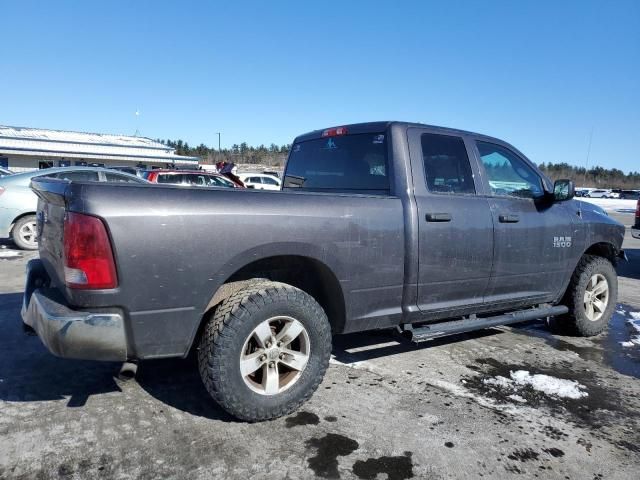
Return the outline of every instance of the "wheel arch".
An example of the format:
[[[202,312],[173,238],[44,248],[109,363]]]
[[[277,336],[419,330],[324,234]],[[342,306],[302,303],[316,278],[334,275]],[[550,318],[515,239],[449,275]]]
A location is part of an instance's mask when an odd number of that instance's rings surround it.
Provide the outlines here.
[[[618,258],[619,250],[613,243],[604,241],[592,243],[583,253],[583,257],[585,255],[590,255],[602,257],[608,260],[615,266],[617,262]]]
[[[266,256],[251,261],[237,268],[229,274],[215,291],[205,307],[197,329],[191,340],[189,352],[193,350],[208,318],[211,314],[225,299],[254,282],[263,279],[285,283],[300,289],[313,297],[324,310],[328,318],[333,333],[340,333],[344,330],[346,318],[346,305],[342,287],[333,269],[325,262],[313,256],[298,254],[283,253]]]
[[[33,215],[35,216],[37,212],[35,211],[26,211],[28,212],[23,212],[14,218],[9,227],[9,231],[11,236],[13,235],[13,229],[15,225],[18,221],[26,216]]]

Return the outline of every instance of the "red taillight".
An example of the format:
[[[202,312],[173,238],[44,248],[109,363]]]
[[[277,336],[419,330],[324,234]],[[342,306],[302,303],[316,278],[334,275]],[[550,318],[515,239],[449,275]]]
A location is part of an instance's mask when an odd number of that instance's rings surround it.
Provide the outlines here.
[[[117,279],[113,254],[107,232],[104,223],[98,218],[82,214],[70,212],[66,214],[64,225],[64,268],[65,282],[68,287],[78,289],[111,289],[117,287]]]
[[[639,219],[640,219],[640,199],[638,199],[636,210],[635,217]]]
[[[323,137],[330,137],[337,136],[346,135],[348,132],[346,127],[338,127],[334,128],[331,128],[323,131],[322,136]]]

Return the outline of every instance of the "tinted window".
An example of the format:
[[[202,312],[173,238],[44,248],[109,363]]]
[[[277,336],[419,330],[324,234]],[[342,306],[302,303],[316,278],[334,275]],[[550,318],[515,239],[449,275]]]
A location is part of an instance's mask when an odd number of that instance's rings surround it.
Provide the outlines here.
[[[201,174],[184,174],[184,177],[185,181],[188,185],[199,186],[207,186],[209,182],[207,180],[208,176]]]
[[[248,180],[249,183],[253,183],[260,184],[262,183],[259,177],[249,177]]]
[[[317,191],[336,191],[358,193],[389,194],[390,185],[388,176],[386,135],[379,133],[369,133],[323,138],[297,143],[293,145],[287,164],[284,180],[284,188],[300,188]]]
[[[105,173],[105,177],[107,182],[111,182],[132,183],[141,183],[136,178],[132,178],[124,175],[120,175],[112,173]]]
[[[424,168],[428,190],[435,193],[458,194],[475,194],[475,188],[469,160],[462,137],[436,134],[422,134],[421,139]]]
[[[485,142],[476,142],[482,159],[493,195],[532,198],[541,196],[544,192],[540,178],[534,170],[519,157],[509,150],[501,146]]]
[[[98,173],[94,171],[71,171],[67,172],[60,172],[53,175],[56,178],[73,181],[98,181]]]
[[[233,183],[227,180],[217,176],[210,176],[209,178],[211,186],[224,187],[229,188],[233,188]]]
[[[183,175],[181,174],[158,174],[157,179],[157,183],[172,184],[182,184],[183,182]]]
[[[261,177],[263,185],[264,184],[276,186],[279,186],[279,184],[276,180],[269,177]]]

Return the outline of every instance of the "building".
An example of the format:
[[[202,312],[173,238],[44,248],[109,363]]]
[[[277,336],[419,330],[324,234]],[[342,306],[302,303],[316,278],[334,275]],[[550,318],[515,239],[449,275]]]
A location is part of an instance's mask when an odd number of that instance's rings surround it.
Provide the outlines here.
[[[59,166],[126,166],[148,168],[165,168],[175,166],[197,168],[199,158],[176,155],[174,149],[158,142],[144,137],[78,132],[7,126],[0,126],[0,166],[17,172]]]

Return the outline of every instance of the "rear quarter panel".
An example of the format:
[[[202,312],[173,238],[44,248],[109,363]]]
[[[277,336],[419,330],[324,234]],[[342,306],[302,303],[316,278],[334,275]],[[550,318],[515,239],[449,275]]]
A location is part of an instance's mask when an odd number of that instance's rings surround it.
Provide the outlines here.
[[[91,292],[66,290],[66,296],[73,305],[91,307],[123,307],[129,314],[132,345],[138,357],[144,358],[185,354],[207,306],[215,291],[236,271],[253,261],[277,255],[298,255],[311,257],[325,264],[335,275],[341,284],[346,304],[346,331],[373,328],[395,322],[401,314],[404,272],[404,223],[401,199],[391,197],[220,189],[188,189],[170,186],[98,185],[71,183],[67,197],[69,210],[97,215],[105,220],[111,237],[117,264],[119,286],[116,290]]]

